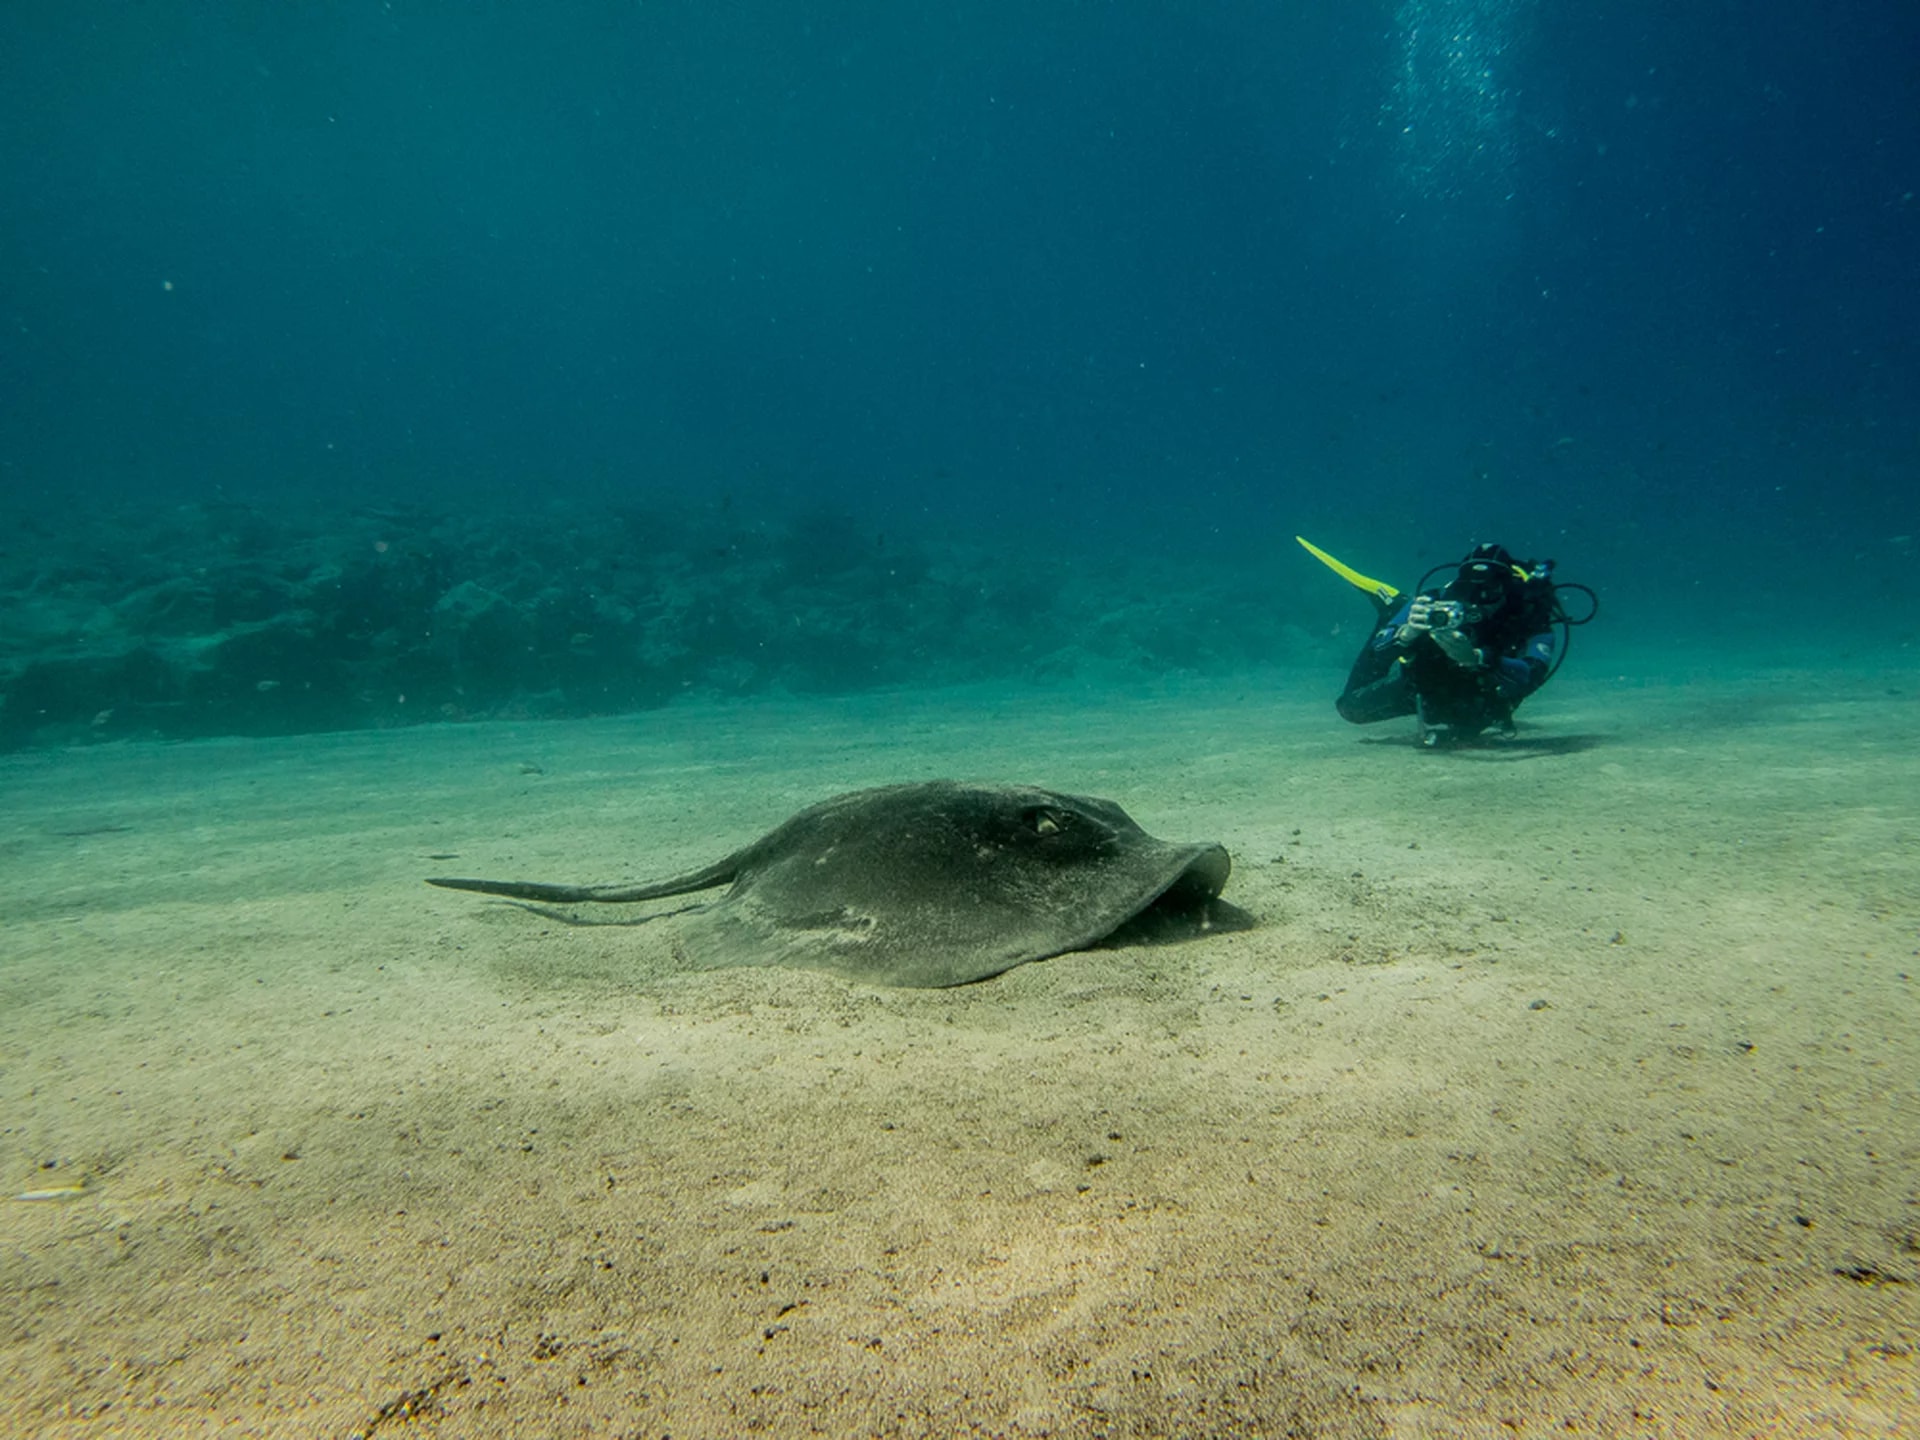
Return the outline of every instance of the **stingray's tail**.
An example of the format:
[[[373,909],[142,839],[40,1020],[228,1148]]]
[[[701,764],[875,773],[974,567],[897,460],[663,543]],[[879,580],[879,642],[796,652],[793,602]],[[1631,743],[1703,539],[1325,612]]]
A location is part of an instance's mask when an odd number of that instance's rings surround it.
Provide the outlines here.
[[[440,887],[503,896],[517,899],[560,904],[593,902],[604,903],[626,903],[676,895],[707,889],[736,879],[739,858],[731,856],[712,865],[661,881],[628,886],[576,886],[536,882],[440,877],[429,877],[426,883]]]

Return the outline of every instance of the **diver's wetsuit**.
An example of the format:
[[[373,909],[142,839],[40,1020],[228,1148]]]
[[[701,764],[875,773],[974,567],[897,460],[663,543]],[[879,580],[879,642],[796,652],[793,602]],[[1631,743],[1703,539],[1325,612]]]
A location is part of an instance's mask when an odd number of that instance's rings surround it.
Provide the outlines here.
[[[1459,627],[1487,659],[1481,668],[1462,666],[1446,655],[1428,632],[1416,634],[1404,646],[1398,639],[1414,600],[1408,599],[1384,617],[1356,659],[1336,707],[1343,719],[1362,725],[1419,712],[1423,726],[1443,726],[1462,739],[1491,727],[1509,729],[1516,706],[1545,682],[1551,670],[1557,639],[1553,626],[1555,603],[1551,584],[1543,577],[1509,584],[1502,604]],[[1436,599],[1459,600],[1457,581],[1428,594]]]

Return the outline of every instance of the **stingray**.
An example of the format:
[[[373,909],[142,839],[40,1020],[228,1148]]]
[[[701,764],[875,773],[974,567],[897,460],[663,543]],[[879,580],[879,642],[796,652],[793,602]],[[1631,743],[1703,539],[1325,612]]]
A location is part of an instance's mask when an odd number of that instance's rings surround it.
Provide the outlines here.
[[[1230,872],[1230,856],[1220,844],[1171,844],[1149,835],[1114,802],[1029,787],[935,781],[845,793],[801,811],[758,840],[709,865],[667,879],[630,885],[589,886],[442,877],[428,884],[551,904],[637,902],[731,885],[724,898],[694,910],[679,939],[682,958],[702,967],[781,965],[826,970],[867,981],[904,987],[944,987],[982,980],[1020,965],[1114,940],[1174,938],[1221,926],[1241,929],[1247,915],[1218,898]]]

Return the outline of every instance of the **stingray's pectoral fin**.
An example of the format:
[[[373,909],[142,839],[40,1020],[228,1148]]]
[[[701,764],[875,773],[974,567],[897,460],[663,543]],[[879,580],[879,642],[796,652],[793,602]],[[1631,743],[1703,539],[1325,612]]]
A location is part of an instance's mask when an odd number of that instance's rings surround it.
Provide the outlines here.
[[[1251,913],[1219,897],[1231,871],[1231,858],[1223,846],[1195,847],[1188,864],[1164,889],[1097,943],[1103,948],[1175,943],[1214,933],[1253,929],[1257,922]]]

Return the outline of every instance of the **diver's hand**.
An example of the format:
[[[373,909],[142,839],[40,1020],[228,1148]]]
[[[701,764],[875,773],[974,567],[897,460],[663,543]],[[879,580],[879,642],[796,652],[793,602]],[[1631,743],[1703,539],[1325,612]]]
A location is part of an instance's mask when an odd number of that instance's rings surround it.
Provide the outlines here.
[[[1484,656],[1464,632],[1457,628],[1433,629],[1429,632],[1434,642],[1449,659],[1463,668],[1478,669],[1484,665]]]
[[[1410,646],[1423,635],[1429,633],[1435,619],[1433,598],[1423,594],[1418,596],[1410,603],[1407,618],[1400,627],[1395,638],[1401,646]]]

